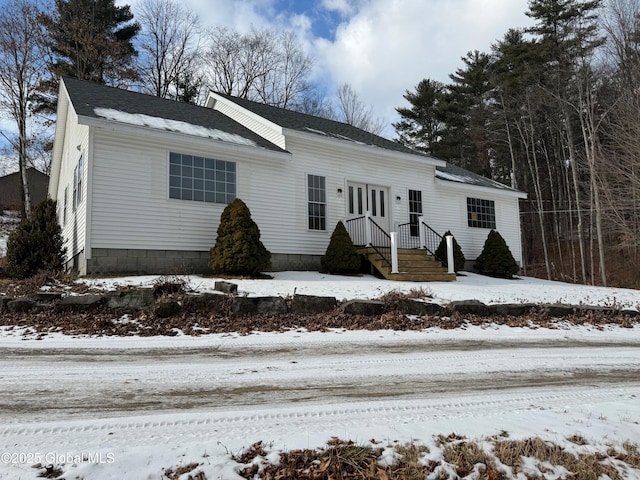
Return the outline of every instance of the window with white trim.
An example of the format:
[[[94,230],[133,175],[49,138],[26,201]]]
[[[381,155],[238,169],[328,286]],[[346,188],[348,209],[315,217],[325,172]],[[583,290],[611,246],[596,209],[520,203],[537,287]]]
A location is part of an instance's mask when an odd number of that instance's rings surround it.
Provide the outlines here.
[[[418,190],[408,190],[409,204],[409,212],[410,234],[413,237],[419,237],[419,217],[423,214],[422,205],[422,191]]]
[[[73,210],[75,211],[82,201],[82,189],[83,167],[83,156],[80,157],[76,166],[74,169],[73,190],[73,196],[72,200]]]
[[[214,203],[227,204],[232,202],[236,197],[236,162],[215,159],[171,152],[169,156],[169,198]]]
[[[472,198],[467,197],[468,226],[477,228],[496,229],[495,210],[495,202],[491,200]]]
[[[68,186],[66,186],[64,191],[63,210],[62,221],[63,225],[66,225],[67,219],[68,196]]]
[[[308,228],[311,230],[326,230],[326,182],[324,176],[308,175],[307,177],[308,199]]]

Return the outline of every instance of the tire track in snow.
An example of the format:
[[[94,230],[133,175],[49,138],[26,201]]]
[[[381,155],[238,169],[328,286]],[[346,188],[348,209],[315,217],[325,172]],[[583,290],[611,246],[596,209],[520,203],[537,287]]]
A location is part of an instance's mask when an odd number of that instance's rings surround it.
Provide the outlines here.
[[[67,446],[82,445],[87,449],[123,444],[152,445],[164,438],[173,443],[186,442],[223,435],[228,438],[235,436],[263,436],[284,423],[289,429],[318,430],[344,429],[375,419],[376,424],[394,425],[399,423],[418,422],[442,418],[499,417],[510,412],[534,410],[557,409],[567,405],[574,409],[623,398],[635,398],[640,396],[640,384],[600,388],[592,386],[586,387],[536,390],[534,394],[526,390],[459,395],[452,397],[355,403],[345,409],[344,404],[309,405],[304,407],[274,407],[265,409],[224,412],[199,412],[172,415],[176,419],[168,420],[166,415],[102,420],[76,420],[25,425],[8,426],[0,429],[0,448],[16,450],[16,446],[25,451],[52,448],[63,449]]]

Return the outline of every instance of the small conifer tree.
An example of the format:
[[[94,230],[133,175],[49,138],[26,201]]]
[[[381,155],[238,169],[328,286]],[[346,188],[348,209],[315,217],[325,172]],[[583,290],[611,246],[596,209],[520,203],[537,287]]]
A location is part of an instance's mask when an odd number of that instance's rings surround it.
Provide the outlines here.
[[[209,267],[216,273],[232,275],[256,275],[271,268],[271,254],[260,240],[260,232],[256,223],[252,220],[250,211],[246,204],[240,199],[236,199],[227,205],[222,213],[219,226],[217,230],[217,236],[215,246],[210,250]]]
[[[480,256],[475,261],[474,268],[481,273],[493,276],[505,278],[509,278],[518,273],[520,269],[503,237],[496,230],[491,230],[489,233]]]
[[[460,246],[454,236],[453,238],[454,262],[454,271],[458,272],[459,271],[464,270],[466,260],[464,255]],[[446,237],[450,235],[453,236],[448,230],[444,235],[438,247],[435,252],[435,256],[443,262],[445,266],[448,266],[447,246],[446,241]]]
[[[62,232],[57,220],[56,209],[56,201],[49,199],[45,199],[34,207],[29,218],[23,220],[16,230],[10,234],[7,244],[7,271],[10,276],[18,278],[26,278],[34,275],[40,270],[58,271],[62,269],[64,260],[65,250],[63,246]]]
[[[359,271],[361,264],[361,259],[343,223],[339,220],[333,232],[325,254],[321,259],[321,263],[322,271],[326,273],[354,273]]]

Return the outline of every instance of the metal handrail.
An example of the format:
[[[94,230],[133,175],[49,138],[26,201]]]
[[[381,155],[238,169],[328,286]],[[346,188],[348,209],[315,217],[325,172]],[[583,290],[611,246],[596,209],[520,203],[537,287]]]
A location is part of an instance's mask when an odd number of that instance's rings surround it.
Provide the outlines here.
[[[373,219],[369,218],[370,224],[372,228],[371,231],[371,247],[381,256],[382,260],[390,266],[392,266],[391,255],[391,238],[389,234],[376,223]]]
[[[355,218],[349,219],[345,221],[345,227],[350,236],[354,246],[358,247],[362,247],[366,246],[367,242],[366,227],[366,217],[364,216]]]
[[[435,253],[438,247],[443,239],[443,236],[439,234],[428,225],[424,222],[420,222],[424,228],[425,235],[424,233],[425,238],[423,239],[424,243],[423,245],[425,249],[439,261],[444,264],[448,263],[446,258],[442,258]]]
[[[419,225],[411,222],[397,225],[399,248],[412,249],[419,249],[421,246],[421,242],[419,229]]]

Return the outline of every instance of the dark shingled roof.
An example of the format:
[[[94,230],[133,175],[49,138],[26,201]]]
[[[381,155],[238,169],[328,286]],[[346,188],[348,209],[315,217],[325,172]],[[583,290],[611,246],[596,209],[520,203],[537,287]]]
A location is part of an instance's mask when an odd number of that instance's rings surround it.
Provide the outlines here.
[[[520,193],[519,191],[491,179],[487,178],[451,164],[448,161],[446,166],[437,166],[436,177],[443,180],[491,188]]]
[[[82,117],[103,118],[95,113],[95,108],[107,108],[131,114],[143,114],[148,116],[184,122],[189,124],[234,134],[252,141],[258,146],[277,151],[284,152],[282,149],[223,114],[212,109],[182,102],[178,102],[136,92],[105,86],[92,82],[71,77],[64,77],[63,80],[76,113]]]
[[[217,92],[217,94],[254,113],[272,122],[285,128],[353,142],[420,156],[426,156],[421,153],[406,147],[399,143],[374,134],[345,123],[294,111],[263,104]]]

